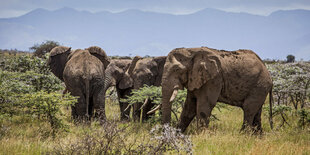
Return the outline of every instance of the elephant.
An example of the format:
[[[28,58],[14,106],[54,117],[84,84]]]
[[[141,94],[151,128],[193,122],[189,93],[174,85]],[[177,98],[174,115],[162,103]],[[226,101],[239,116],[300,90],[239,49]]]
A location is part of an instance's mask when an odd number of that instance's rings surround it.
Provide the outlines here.
[[[151,58],[144,58],[137,56],[133,58],[133,60],[128,69],[125,75],[125,77],[129,77],[133,79],[133,89],[138,89],[144,86],[144,85],[153,86],[161,86],[161,81],[163,73],[164,65],[166,60],[166,56],[163,56]],[[152,115],[146,113],[151,110],[154,105],[151,100],[147,100],[143,103],[138,103],[134,104],[133,109],[133,119],[137,121],[140,117],[141,112],[141,108],[143,105],[142,120],[147,120]]]
[[[78,102],[74,105],[71,106],[73,120],[84,119],[90,119],[93,115],[101,120],[106,119],[105,112],[105,103],[104,99],[105,97],[103,93],[105,68],[110,62],[110,61],[104,50],[97,46],[93,46],[83,50],[82,49],[72,50],[68,47],[62,46],[56,46],[50,52],[50,54],[47,65],[48,64],[50,68],[52,73],[65,83],[66,89],[74,96],[78,97]]]
[[[105,71],[105,86],[104,91],[105,93],[107,89],[112,86],[115,86],[117,92],[120,109],[120,116],[121,120],[129,120],[130,111],[130,107],[125,111],[129,104],[120,100],[126,98],[126,96],[130,96],[131,91],[133,87],[132,86],[132,79],[124,76],[132,60],[130,59],[113,59],[115,60],[111,60],[110,64],[107,67]]]
[[[171,103],[175,98],[178,90],[187,88],[187,97],[177,126],[183,133],[195,116],[202,122],[204,126],[208,126],[210,114],[217,102],[221,102],[230,105],[242,108],[244,115],[241,131],[246,131],[243,129],[249,129],[255,133],[262,133],[261,122],[261,117],[262,107],[269,92],[270,95],[270,122],[272,126],[272,87],[273,85],[271,76],[264,64],[257,54],[250,50],[246,50],[228,51],[212,49],[207,47],[202,47],[198,48],[177,48],[171,51],[168,55],[165,64],[162,79],[162,102],[161,106],[162,114],[162,124],[169,124],[171,120]]]
[[[131,95],[131,91],[134,89],[138,89],[144,86],[144,84],[149,85],[160,86],[163,71],[163,67],[165,62],[166,57],[144,58],[137,56],[136,55],[130,63],[127,59],[124,63],[125,60],[113,60],[107,68],[105,72],[106,72],[105,82],[105,86],[109,87],[115,85],[117,90],[119,99],[124,98]],[[128,104],[120,101],[121,117],[123,119],[129,119],[130,107],[125,111]],[[142,103],[136,103],[133,107],[133,116],[134,120],[140,119],[140,115]],[[148,100],[144,106],[143,111],[142,119],[145,120],[149,118],[149,115],[145,114],[153,107],[152,101]]]

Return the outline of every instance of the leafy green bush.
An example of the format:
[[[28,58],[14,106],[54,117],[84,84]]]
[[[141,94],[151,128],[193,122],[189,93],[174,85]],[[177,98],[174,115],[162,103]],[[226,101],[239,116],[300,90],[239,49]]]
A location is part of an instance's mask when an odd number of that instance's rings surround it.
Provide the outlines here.
[[[150,100],[157,105],[161,104],[162,94],[161,87],[152,86],[144,85],[145,86],[141,88],[136,90],[133,90],[132,92],[130,97],[129,95],[126,99],[122,99],[123,102],[128,102],[130,107],[131,106],[134,104],[141,103],[143,103],[146,99]],[[172,103],[172,113],[176,121],[178,121],[182,108],[186,100],[187,92],[187,90],[185,89],[183,90],[179,90],[177,95],[173,102]],[[216,105],[216,108],[220,111],[221,108],[227,108],[227,105],[225,104],[221,104],[221,103]],[[212,114],[210,119],[213,121],[214,120],[220,120],[215,116],[217,115]],[[142,115],[142,111],[141,109],[141,113]],[[161,114],[160,112],[159,115]]]
[[[302,109],[298,111],[298,115],[299,119],[298,122],[298,126],[301,128],[305,128],[306,126],[310,126],[310,111],[309,111],[305,109]]]
[[[139,89],[131,91],[131,96],[129,96],[125,99],[122,99],[123,102],[128,102],[129,104],[129,106],[133,106],[133,104],[144,103],[146,99],[151,100],[156,105],[157,105],[161,104],[161,100],[162,96],[161,87],[152,86],[144,85],[145,86]],[[172,111],[177,121],[178,119],[178,114],[180,113],[180,109],[184,103],[186,99],[187,90],[179,90],[179,91],[175,99],[172,104]],[[141,109],[141,116],[143,112],[142,106]]]
[[[277,128],[284,127],[286,123],[289,127],[290,125],[287,120],[288,120],[288,113],[292,111],[292,108],[290,106],[282,105],[276,105],[278,106],[274,106],[273,109],[273,114],[271,115],[276,116],[280,116],[281,118],[281,123],[279,127]]]
[[[0,114],[1,118],[17,116],[36,118],[49,122],[53,133],[60,129],[67,129],[62,118],[63,114],[61,110],[61,107],[70,105],[76,102],[76,99],[69,95],[62,96],[62,94],[57,92],[64,89],[61,81],[51,73],[46,63],[48,55],[44,58],[33,57],[28,55],[20,55],[13,57],[9,57],[3,60],[3,64],[4,64],[0,70]]]
[[[64,113],[62,112],[61,107],[68,106],[73,104],[77,102],[76,98],[68,94],[62,95],[64,94],[56,93],[48,93],[44,91],[40,91],[34,93],[22,95],[20,101],[24,108],[23,110],[25,114],[38,119],[48,121],[52,129],[53,133],[55,136],[55,132],[61,129],[67,130],[67,126],[65,124],[63,120]]]

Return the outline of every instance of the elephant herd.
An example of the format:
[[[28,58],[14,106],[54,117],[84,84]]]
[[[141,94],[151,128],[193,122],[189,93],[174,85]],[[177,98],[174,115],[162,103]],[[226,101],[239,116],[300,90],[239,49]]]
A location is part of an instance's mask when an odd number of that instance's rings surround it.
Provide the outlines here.
[[[256,132],[261,132],[261,117],[262,107],[268,94],[270,94],[270,115],[272,115],[271,111],[272,91],[272,80],[270,74],[261,59],[252,50],[246,50],[228,51],[212,49],[207,47],[193,48],[178,48],[171,51],[168,56],[164,56],[149,58],[144,58],[137,56],[132,59],[110,59],[107,55],[104,50],[99,47],[95,46],[84,49],[71,50],[73,49],[63,46],[57,46],[51,50],[48,64],[53,74],[65,83],[66,89],[74,96],[78,96],[78,102],[71,107],[73,120],[95,118],[101,120],[105,120],[105,95],[108,88],[114,86],[117,92],[120,108],[121,120],[130,120],[130,110],[127,103],[122,101],[121,99],[131,95],[132,90],[141,88],[144,85],[162,86],[162,103],[155,108],[151,100],[148,100],[143,107],[142,119],[147,120],[157,108],[162,110],[162,124],[170,123],[171,119],[171,104],[180,89],[187,88],[187,95],[180,118],[177,128],[184,132],[195,116],[204,126],[208,125],[211,113],[217,102],[220,102],[242,108],[244,115],[242,130],[247,127]],[[135,120],[139,119],[142,103],[138,103],[133,105],[132,118]]]

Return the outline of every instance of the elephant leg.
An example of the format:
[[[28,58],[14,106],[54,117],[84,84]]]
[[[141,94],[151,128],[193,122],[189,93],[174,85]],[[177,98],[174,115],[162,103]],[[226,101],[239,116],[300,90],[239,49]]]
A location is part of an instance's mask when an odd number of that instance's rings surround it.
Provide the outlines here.
[[[181,129],[181,132],[184,132],[191,122],[196,115],[196,99],[191,92],[188,91],[187,93],[187,97],[184,105],[183,110],[181,114],[179,124],[178,122],[177,128]]]
[[[220,84],[215,84],[211,82],[201,87],[201,89],[196,91],[195,94],[195,95],[197,98],[197,119],[200,121],[202,121],[202,126],[208,127],[212,110],[215,106],[220,94],[221,90]]]
[[[89,118],[92,118],[94,110],[94,104],[93,97],[90,97],[89,100],[89,108],[88,106],[89,110],[88,112]]]
[[[135,121],[139,120],[141,113],[141,109],[140,109],[142,105],[142,103],[135,103],[133,106],[133,117],[134,121]]]
[[[148,113],[151,109],[152,111],[152,109],[155,105],[153,102],[153,100],[148,100],[148,101],[144,108],[143,109],[143,120],[147,120],[151,118],[151,117],[155,115],[155,113],[151,114],[147,114],[147,111]]]
[[[79,119],[78,118],[78,116],[75,106],[77,104],[78,104],[77,102],[75,105],[71,105],[71,117],[75,120]]]
[[[86,103],[84,95],[80,96],[79,96],[78,100],[78,104],[77,102],[76,104],[72,106],[72,116],[74,120],[79,121],[84,121],[82,120],[86,119]]]
[[[254,132],[260,134],[262,134],[261,119],[261,118],[262,106],[254,117],[253,125],[254,129]]]
[[[210,118],[212,111],[216,104],[217,101],[218,100],[212,97],[208,97],[210,96],[208,94],[207,96],[201,97],[200,96],[197,100],[197,119],[198,119],[202,126],[208,127],[210,119]]]
[[[95,118],[102,122],[102,121],[106,120],[105,107],[105,97],[104,90],[102,89],[94,93],[93,100],[93,104],[95,111]]]
[[[266,94],[263,94],[263,91],[259,92],[260,91],[253,91],[245,100],[242,108],[244,113],[244,119],[243,124],[241,130],[242,131],[249,127],[250,127],[251,131],[252,129],[253,131],[256,126],[261,128],[261,116],[262,106],[264,103],[266,96]],[[254,119],[255,117],[255,121]]]
[[[210,120],[211,113],[216,104],[216,100],[215,102],[211,102],[206,98],[202,98],[197,100],[197,118],[199,121],[201,125],[201,126],[206,127],[208,127]]]
[[[129,103],[125,102],[121,102],[120,100],[124,98],[126,98],[126,96],[129,96],[131,91],[129,90],[123,90],[117,89],[119,103],[120,109],[120,116],[121,120],[128,120],[131,118],[129,117],[130,113],[131,107],[128,107]],[[126,111],[127,106],[128,108]]]
[[[119,101],[120,110],[121,112],[120,116],[121,120],[129,120],[129,117],[130,109],[129,107],[126,111],[126,107],[127,108],[129,104],[127,102],[123,102]]]

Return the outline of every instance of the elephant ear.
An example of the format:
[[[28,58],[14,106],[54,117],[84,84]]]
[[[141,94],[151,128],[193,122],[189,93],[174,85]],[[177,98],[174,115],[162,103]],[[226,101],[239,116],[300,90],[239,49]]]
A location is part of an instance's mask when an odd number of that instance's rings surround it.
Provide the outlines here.
[[[199,54],[195,55],[192,61],[193,63],[192,69],[193,70],[189,71],[188,80],[188,89],[191,91],[199,88],[208,81],[216,77],[219,73],[219,69],[215,60],[211,59],[207,56],[202,53],[197,53]]]
[[[110,60],[103,49],[97,46],[92,46],[86,49],[87,50],[91,53],[89,54],[91,54],[98,58],[104,65],[105,67],[109,65],[110,61]]]
[[[125,89],[129,88],[133,86],[133,79],[127,74],[125,74],[120,81],[118,85],[120,89]]]
[[[57,55],[62,54],[71,50],[71,47],[61,46],[57,46],[53,48],[50,52],[50,57],[56,56]]]
[[[167,57],[166,56],[162,56],[160,57],[155,57],[154,60],[156,62],[157,66],[157,74],[155,82],[155,86],[160,86],[161,84],[162,78],[164,67],[166,60]]]
[[[136,66],[137,62],[141,59],[143,58],[139,56],[135,56],[130,65],[128,68],[127,72],[130,76],[132,74],[134,69]]]
[[[68,57],[71,51],[71,47],[60,46],[56,46],[58,47],[55,47],[50,51],[50,55],[47,63],[49,67],[50,68],[52,73],[61,80],[64,81],[63,76],[63,72],[66,64],[68,60]]]

